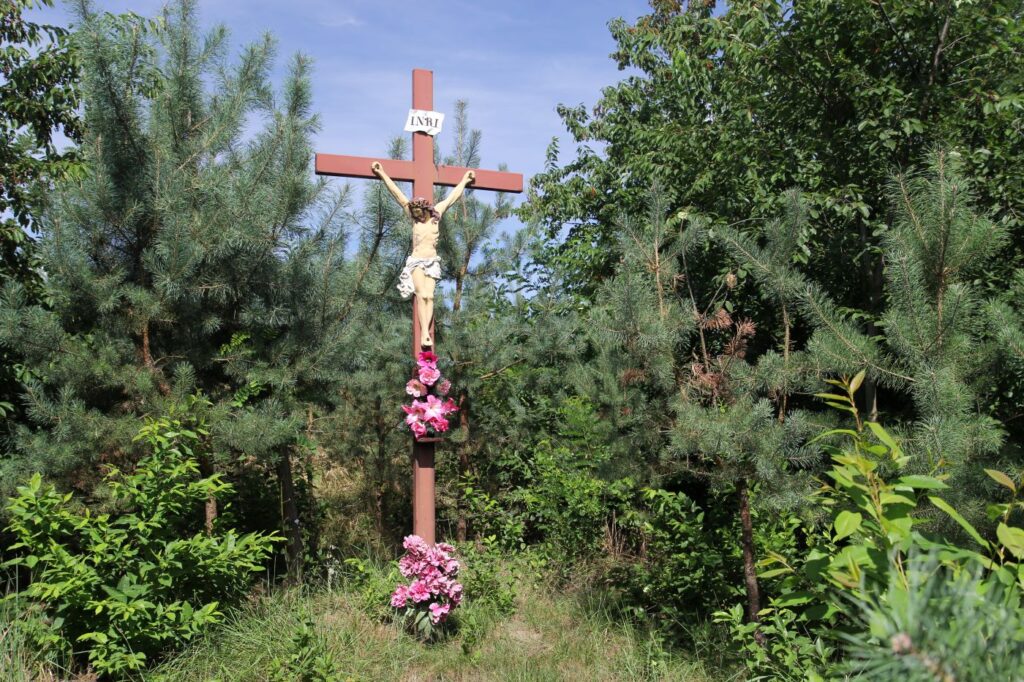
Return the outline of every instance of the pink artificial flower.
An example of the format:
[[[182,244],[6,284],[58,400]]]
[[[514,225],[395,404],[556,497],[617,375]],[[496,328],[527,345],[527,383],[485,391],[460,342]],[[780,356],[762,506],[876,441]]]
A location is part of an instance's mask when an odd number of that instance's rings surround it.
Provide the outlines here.
[[[406,391],[408,395],[418,398],[426,394],[427,390],[424,385],[415,379],[411,379],[406,385]]]
[[[405,537],[403,540],[403,548],[408,552],[416,554],[425,554],[429,547],[425,541],[419,536],[414,534]]]
[[[420,366],[418,373],[419,380],[426,386],[431,386],[439,379],[441,375],[439,371],[436,367],[428,365],[429,366]]]
[[[411,405],[402,405],[401,408],[408,415],[419,417],[422,413],[426,403],[414,400]]]
[[[399,568],[402,575],[407,578],[419,576],[427,565],[419,554],[410,554],[401,558],[399,562]]]
[[[433,547],[428,550],[425,558],[428,564],[433,567],[440,567],[444,565],[445,557],[443,552],[439,551],[436,547]]]
[[[445,415],[443,403],[436,397],[432,395],[428,395],[425,402],[421,403],[422,407],[421,418],[424,421],[432,424],[436,420],[444,417]]]
[[[438,393],[442,396],[446,396],[449,392],[451,388],[451,383],[448,379],[444,379],[438,384],[437,389]]]
[[[405,607],[409,597],[408,591],[408,587],[403,585],[398,585],[391,597],[391,605],[396,608],[403,608]]]
[[[442,542],[435,544],[435,548],[443,552],[447,553],[451,553],[455,551],[455,547],[447,543]]]
[[[417,362],[420,366],[429,365],[435,365],[439,358],[433,352],[429,351],[424,351],[419,353]]]
[[[431,598],[432,594],[428,586],[424,581],[417,579],[408,587],[408,595],[414,603],[420,603]]]
[[[446,432],[449,428],[449,423],[447,419],[443,418],[437,418],[429,422],[430,426],[438,433]]]
[[[429,607],[431,615],[431,620],[435,625],[445,620],[450,610],[450,606],[446,604],[431,603]]]
[[[418,420],[417,419],[414,423],[410,424],[410,428],[416,439],[419,439],[423,437],[427,434],[427,429],[424,423]]]
[[[446,415],[455,413],[459,410],[458,406],[452,398],[448,398],[443,404],[443,408]]]

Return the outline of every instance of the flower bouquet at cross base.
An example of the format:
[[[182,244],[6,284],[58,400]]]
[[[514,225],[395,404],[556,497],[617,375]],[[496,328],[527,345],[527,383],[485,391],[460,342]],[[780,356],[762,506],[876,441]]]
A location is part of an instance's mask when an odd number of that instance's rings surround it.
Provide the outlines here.
[[[401,406],[406,415],[405,422],[417,440],[438,436],[450,428],[448,417],[459,409],[452,398],[445,399],[451,388],[451,383],[442,377],[437,367],[437,357],[432,351],[420,352],[417,358],[417,376],[409,381],[406,386],[406,393],[413,397],[411,404]]]
[[[438,543],[432,547],[416,534],[405,537],[403,545],[407,553],[399,560],[399,569],[402,575],[410,580],[410,584],[399,584],[391,596],[391,605],[400,611],[409,629],[424,639],[430,640],[439,632],[452,610],[461,603],[464,588],[456,579],[461,566],[453,556],[454,547],[446,543]]]

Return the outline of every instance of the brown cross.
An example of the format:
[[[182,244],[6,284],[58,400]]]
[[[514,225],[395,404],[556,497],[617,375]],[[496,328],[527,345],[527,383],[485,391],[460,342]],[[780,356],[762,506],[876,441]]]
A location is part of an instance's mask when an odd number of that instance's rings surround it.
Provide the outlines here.
[[[412,161],[316,153],[315,169],[318,175],[373,179],[378,178],[371,169],[372,162],[380,162],[387,174],[396,181],[413,181],[413,197],[423,197],[433,202],[433,185],[456,186],[469,168],[434,165],[433,137],[423,132],[414,132],[413,136]],[[413,532],[432,545],[435,541],[435,442],[414,441],[412,449],[413,471]],[[519,193],[523,191],[523,176],[518,173],[473,169],[476,176],[470,188],[475,189]],[[412,109],[433,111],[433,72],[425,69],[413,69]],[[418,343],[420,336],[415,299],[413,299],[413,359],[421,349]]]

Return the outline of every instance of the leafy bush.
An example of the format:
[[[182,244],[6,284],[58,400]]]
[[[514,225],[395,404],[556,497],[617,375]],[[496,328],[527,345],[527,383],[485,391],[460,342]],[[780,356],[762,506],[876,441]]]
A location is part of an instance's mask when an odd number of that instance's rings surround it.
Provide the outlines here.
[[[338,682],[342,679],[334,659],[327,648],[324,636],[311,621],[306,621],[299,626],[292,638],[290,650],[286,656],[273,659],[270,666],[269,677],[270,682]]]
[[[830,669],[835,647],[828,644],[823,636],[808,636],[798,626],[796,613],[787,609],[761,609],[759,622],[744,622],[744,605],[736,603],[729,610],[716,613],[716,621],[727,624],[733,640],[742,653],[742,658],[748,670],[758,676],[754,679],[800,682],[824,682],[822,671]]]
[[[737,592],[740,582],[739,561],[730,561],[730,554],[739,554],[736,529],[718,519],[707,522],[705,510],[684,493],[648,488],[640,491],[638,499],[626,504],[616,520],[616,528],[622,537],[620,553],[629,554],[615,561],[611,570],[611,581],[623,591],[627,607],[633,616],[670,629],[677,624],[690,621],[695,613],[706,613],[709,605],[718,606]]]
[[[516,599],[515,582],[517,578],[515,567],[511,566],[509,558],[499,550],[497,540],[492,536],[488,536],[475,543],[460,544],[459,551],[463,558],[463,571],[460,575],[464,586],[466,600],[479,604],[491,605],[500,615],[509,615],[514,612]]]
[[[608,509],[605,498],[608,484],[594,475],[595,469],[607,459],[607,453],[599,453],[588,457],[576,450],[541,442],[534,452],[534,479],[531,486],[521,491],[528,521],[539,532],[545,544],[552,550],[554,556],[569,559],[585,557],[598,549],[603,538]]]
[[[380,564],[357,558],[349,558],[344,561],[343,577],[345,584],[357,591],[359,604],[362,611],[375,620],[381,622],[389,622],[395,617],[395,610],[389,604],[396,585],[404,579],[394,561]]]
[[[729,624],[734,638],[745,651],[745,662],[753,674],[786,677],[781,671],[789,671],[798,678],[828,679],[841,674],[869,673],[874,679],[1006,679],[999,671],[1023,669],[1024,659],[1019,623],[1024,619],[1024,565],[1017,562],[1024,550],[1018,543],[1024,532],[1007,524],[1011,512],[1017,505],[1018,486],[1008,475],[989,470],[989,475],[1014,493],[1010,502],[991,506],[991,517],[999,522],[995,541],[988,540],[936,492],[948,488],[939,476],[910,472],[911,461],[894,438],[879,424],[860,420],[854,396],[863,374],[849,381],[832,382],[843,392],[822,395],[833,405],[850,413],[856,428],[830,430],[821,437],[846,439],[844,444],[832,448],[831,484],[821,488],[818,502],[832,511],[830,521],[823,531],[808,538],[808,549],[796,562],[774,552],[762,562],[764,578],[781,577],[780,593],[761,614],[761,623],[743,623],[738,611],[716,613],[716,619]],[[928,532],[929,515],[945,514],[961,527],[976,546],[963,548],[947,537]],[[843,645],[851,655],[847,663],[826,655],[832,645]]]
[[[216,475],[202,479],[191,449],[203,432],[187,428],[179,418],[149,419],[135,440],[144,441],[152,450],[130,474],[114,468],[104,477],[117,512],[96,514],[73,506],[71,494],[61,494],[35,474],[6,506],[11,518],[9,529],[18,540],[9,549],[20,555],[4,564],[28,571],[32,582],[18,596],[41,604],[49,623],[39,644],[44,646],[65,645],[79,651],[83,648],[94,671],[114,676],[137,671],[163,653],[178,647],[221,617],[220,603],[241,596],[270,554],[274,536],[255,533],[240,535],[233,530],[216,528],[210,535],[193,530],[202,526],[204,504],[208,498],[230,494],[231,486]]]

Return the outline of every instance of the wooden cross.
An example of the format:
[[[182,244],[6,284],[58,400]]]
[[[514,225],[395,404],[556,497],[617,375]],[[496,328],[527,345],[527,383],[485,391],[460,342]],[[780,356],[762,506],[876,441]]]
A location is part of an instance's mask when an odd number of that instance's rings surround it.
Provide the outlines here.
[[[423,132],[413,132],[412,161],[316,153],[315,169],[318,175],[373,179],[378,179],[371,169],[372,162],[380,162],[387,174],[396,181],[413,181],[413,197],[423,197],[433,202],[433,185],[456,186],[469,168],[434,165],[433,137]],[[435,442],[419,442],[414,439],[412,449],[413,477],[413,532],[432,545],[435,541]],[[471,189],[520,193],[523,189],[523,176],[517,173],[472,169],[476,173]],[[412,109],[429,111],[433,109],[433,72],[414,68],[412,76]],[[421,349],[419,343],[420,333],[415,298],[412,302],[412,352],[414,361]],[[430,335],[435,341],[434,351],[436,354],[436,338],[432,330]]]

